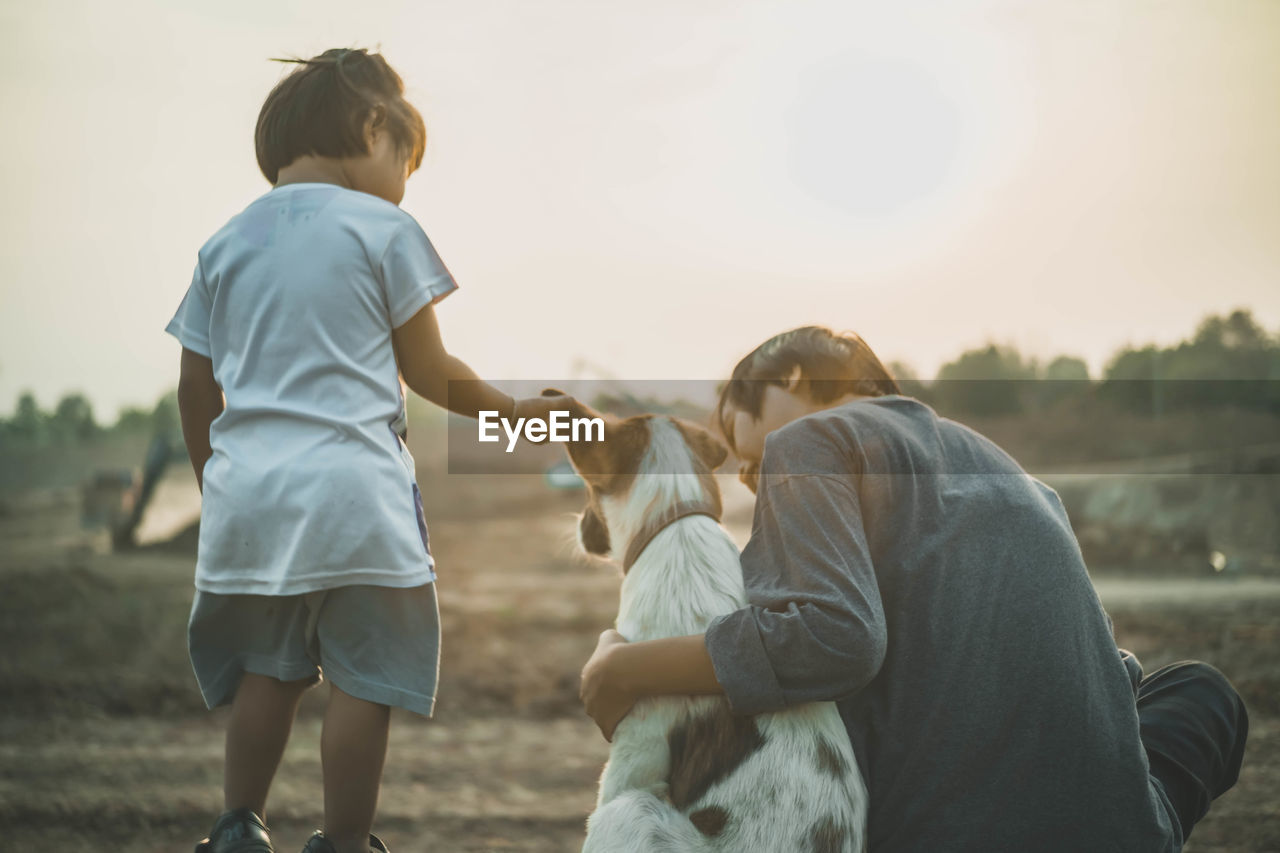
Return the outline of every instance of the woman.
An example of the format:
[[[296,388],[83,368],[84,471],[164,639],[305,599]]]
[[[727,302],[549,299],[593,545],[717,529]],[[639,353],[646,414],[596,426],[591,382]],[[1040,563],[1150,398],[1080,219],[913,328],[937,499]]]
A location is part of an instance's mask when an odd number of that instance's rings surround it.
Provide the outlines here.
[[[582,701],[607,738],[639,696],[723,693],[736,714],[757,714],[811,701],[837,701],[868,784],[870,799],[869,835],[872,850],[1177,851],[1214,799],[1235,783],[1248,728],[1244,705],[1225,677],[1204,663],[1174,664],[1144,678],[1136,658],[1116,648],[1109,621],[1093,588],[1059,496],[986,438],[902,394],[870,347],[855,335],[806,326],[771,338],[739,362],[721,395],[716,418],[757,497],[751,538],[740,558],[751,605],[714,621],[705,634],[632,644],[607,631],[582,673]]]

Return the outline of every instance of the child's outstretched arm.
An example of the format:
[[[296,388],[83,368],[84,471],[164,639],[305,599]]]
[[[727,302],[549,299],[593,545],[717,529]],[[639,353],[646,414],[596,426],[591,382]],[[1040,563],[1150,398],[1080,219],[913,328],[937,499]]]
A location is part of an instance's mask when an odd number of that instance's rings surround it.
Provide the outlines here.
[[[203,488],[203,468],[212,454],[209,432],[211,422],[224,410],[224,400],[222,392],[215,379],[211,359],[184,347],[181,356],[178,401],[184,439],[201,493]]]
[[[409,388],[426,399],[455,413],[476,419],[480,411],[497,411],[501,417],[514,419],[518,417],[546,417],[552,409],[567,409],[571,400],[568,396],[527,398],[519,401],[482,380],[462,361],[448,353],[444,347],[433,309],[429,304],[391,332],[398,366]]]

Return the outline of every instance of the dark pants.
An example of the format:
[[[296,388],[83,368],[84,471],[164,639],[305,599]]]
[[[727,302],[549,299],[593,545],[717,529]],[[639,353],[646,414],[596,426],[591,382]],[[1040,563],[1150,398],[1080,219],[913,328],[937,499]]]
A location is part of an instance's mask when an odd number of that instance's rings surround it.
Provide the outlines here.
[[[1135,657],[1129,656],[1125,662],[1135,683],[1141,738],[1149,759],[1151,776],[1162,785],[1181,825],[1184,840],[1190,836],[1194,824],[1205,816],[1212,801],[1237,782],[1248,730],[1248,716],[1243,701],[1224,675],[1210,665],[1199,662],[1175,662],[1143,678]]]

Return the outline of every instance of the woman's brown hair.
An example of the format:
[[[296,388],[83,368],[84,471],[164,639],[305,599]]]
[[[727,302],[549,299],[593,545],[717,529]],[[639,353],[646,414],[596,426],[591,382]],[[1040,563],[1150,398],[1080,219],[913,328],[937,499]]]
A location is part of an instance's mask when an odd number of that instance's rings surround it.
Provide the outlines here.
[[[838,333],[826,327],[804,326],[778,334],[760,345],[737,364],[729,381],[721,388],[714,419],[721,432],[733,446],[731,409],[745,412],[755,418],[759,418],[766,385],[792,387],[820,403],[832,402],[849,393],[870,396],[881,396],[901,393],[900,387],[890,372],[860,336],[851,332]]]
[[[348,157],[369,154],[363,130],[371,115],[384,122],[399,151],[407,155],[414,171],[421,165],[426,143],[425,125],[419,112],[405,99],[403,81],[381,55],[360,49],[334,48],[310,59],[289,58],[272,61],[300,63],[301,67],[279,82],[268,96],[260,112],[255,131],[256,155],[261,171],[271,184],[276,184],[279,171],[300,156]]]

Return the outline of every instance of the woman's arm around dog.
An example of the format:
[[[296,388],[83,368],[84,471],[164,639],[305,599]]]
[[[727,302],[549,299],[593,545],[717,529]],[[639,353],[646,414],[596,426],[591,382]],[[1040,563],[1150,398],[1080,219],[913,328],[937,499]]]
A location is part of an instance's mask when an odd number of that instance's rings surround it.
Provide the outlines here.
[[[700,695],[723,694],[701,634],[630,643],[616,630],[610,629],[601,634],[596,650],[582,671],[580,695],[587,713],[597,723],[606,739],[611,741],[617,725],[640,697],[652,695]]]

